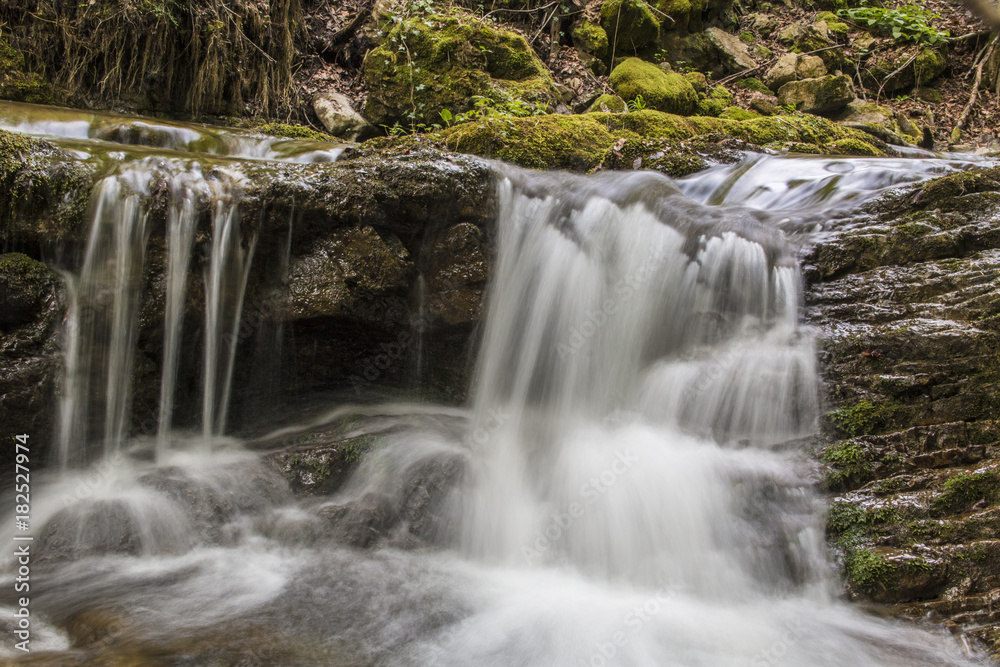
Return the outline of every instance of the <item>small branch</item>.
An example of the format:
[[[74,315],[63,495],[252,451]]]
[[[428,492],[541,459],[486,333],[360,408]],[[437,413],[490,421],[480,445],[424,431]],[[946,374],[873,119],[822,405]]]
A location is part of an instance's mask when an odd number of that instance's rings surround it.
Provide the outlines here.
[[[984,67],[986,63],[990,60],[1000,40],[1000,33],[997,33],[992,39],[986,53],[975,69],[975,76],[969,100],[962,112],[950,136],[951,143],[958,143],[961,137],[961,133],[967,125],[970,114],[977,101]]]

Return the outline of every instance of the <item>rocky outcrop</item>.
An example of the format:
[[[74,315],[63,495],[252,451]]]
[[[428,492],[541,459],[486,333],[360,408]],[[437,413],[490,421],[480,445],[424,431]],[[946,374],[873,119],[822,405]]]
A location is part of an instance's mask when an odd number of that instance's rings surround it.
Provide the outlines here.
[[[826,446],[820,452],[828,467],[824,483],[835,495],[827,515],[827,534],[840,553],[850,596],[887,604],[889,613],[915,618],[928,617],[984,640],[995,652],[1000,646],[1000,620],[992,604],[1000,589],[995,563],[1000,553],[1000,425],[997,421],[1000,392],[997,351],[1000,347],[1000,298],[994,282],[1000,270],[1000,170],[991,169],[943,177],[888,197],[868,207],[865,220],[811,250],[806,261],[811,283],[805,309],[811,321],[823,327],[822,358],[832,410],[825,419]]]
[[[443,110],[454,116],[472,109],[478,96],[494,108],[516,103],[534,103],[544,108],[559,97],[549,73],[522,35],[490,26],[469,15],[456,13],[451,15],[417,15],[400,22],[383,38],[381,45],[366,54],[363,70],[368,95],[364,114],[375,125],[390,126],[396,123],[406,126],[441,124]]]

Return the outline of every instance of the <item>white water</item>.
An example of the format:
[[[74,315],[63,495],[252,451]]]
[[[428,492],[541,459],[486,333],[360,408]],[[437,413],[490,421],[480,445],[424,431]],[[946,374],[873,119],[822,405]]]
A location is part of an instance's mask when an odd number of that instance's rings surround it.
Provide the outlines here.
[[[223,437],[241,305],[256,238],[240,235],[238,173],[206,180],[192,163],[136,162],[101,183],[87,260],[73,287],[75,308],[70,314],[61,448],[69,464],[96,442],[103,444],[104,461],[37,480],[34,524],[60,528],[79,559],[50,564],[34,590],[33,613],[47,620],[45,645],[58,652],[70,648],[59,627],[84,610],[110,610],[124,620],[125,637],[155,654],[187,655],[205,642],[243,655],[243,664],[524,666],[969,665],[976,658],[941,631],[877,619],[837,599],[838,585],[823,546],[821,506],[805,476],[807,458],[795,441],[813,432],[818,414],[818,381],[812,332],[798,318],[801,284],[793,250],[781,229],[810,229],[838,186],[827,179],[849,168],[874,172],[849,184],[856,201],[894,183],[953,167],[937,162],[823,161],[814,175],[796,161],[768,158],[734,179],[742,167],[710,172],[677,185],[655,174],[615,174],[589,178],[500,169],[497,249],[471,406],[463,410],[413,406],[339,407],[337,413],[383,414],[395,426],[336,498],[295,504],[281,482],[236,442]],[[421,463],[444,454],[468,461],[465,483],[451,495],[451,541],[438,551],[350,550],[324,535],[317,509],[375,492],[394,498],[407,475]],[[128,403],[146,223],[142,196],[156,168],[170,173],[164,352],[157,462],[128,454]],[[204,341],[182,340],[180,334],[194,214],[210,212],[213,241],[203,279],[207,305]],[[203,436],[186,441],[170,431],[178,354],[185,345],[203,346]],[[136,554],[93,555],[94,541],[123,523],[136,527]],[[681,192],[719,203],[739,194],[740,206],[704,207]]]

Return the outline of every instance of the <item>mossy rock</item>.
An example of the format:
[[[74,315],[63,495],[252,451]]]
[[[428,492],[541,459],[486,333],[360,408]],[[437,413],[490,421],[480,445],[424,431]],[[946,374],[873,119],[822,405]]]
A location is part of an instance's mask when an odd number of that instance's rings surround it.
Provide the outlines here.
[[[710,90],[705,98],[699,101],[698,108],[698,115],[709,116],[718,116],[728,107],[733,103],[733,96],[727,89],[722,86],[715,86]]]
[[[789,82],[783,85],[778,91],[779,103],[786,106],[793,106],[796,110],[808,113],[827,115],[838,112],[846,107],[856,97],[852,80],[846,75],[829,75],[822,77]]]
[[[940,51],[926,47],[914,55],[913,51],[904,51],[892,56],[882,56],[871,59],[861,71],[862,80],[867,89],[889,95],[910,91],[916,86],[925,86],[936,80],[947,67],[947,59]]]
[[[526,167],[542,169],[569,169],[587,172],[602,162],[606,153],[615,141],[615,137],[597,117],[603,114],[589,114],[570,116],[552,115],[513,119],[484,119],[477,122],[458,125],[434,134],[451,150],[500,159]]]
[[[840,20],[833,12],[827,11],[823,11],[818,14],[814,25],[821,22],[825,24],[826,29],[829,35],[841,40],[846,37],[849,31],[848,25]]]
[[[0,130],[0,247],[12,250],[46,248],[64,242],[81,243],[86,235],[84,216],[98,166],[92,161],[79,160],[49,142]]]
[[[594,101],[587,110],[588,113],[596,112],[617,113],[624,113],[628,111],[627,102],[617,95],[603,94]]]
[[[641,95],[649,108],[670,113],[685,115],[693,113],[698,106],[698,97],[693,86],[684,76],[674,73],[667,74],[655,65],[636,58],[628,58],[612,71],[610,78],[611,84],[616,93],[626,100],[632,100]]]
[[[41,308],[46,297],[51,291],[56,281],[55,276],[47,266],[20,253],[0,254],[0,330],[26,323],[33,319]]]
[[[759,78],[753,77],[749,77],[738,80],[733,84],[735,87],[760,93],[771,96],[772,92]]]
[[[637,52],[652,44],[658,39],[660,31],[660,23],[647,4],[641,0],[608,0],[601,5],[601,25],[608,37],[610,51],[618,56]]]
[[[441,123],[440,111],[447,110],[454,115],[470,110],[476,97],[486,98],[490,106],[501,107],[522,101],[544,106],[559,98],[551,77],[522,35],[491,27],[466,14],[457,13],[449,16],[423,15],[409,18],[396,25],[378,47],[369,52],[364,61],[363,74],[369,95],[365,107],[365,114],[373,124],[387,126],[398,122],[405,125]]]
[[[730,120],[741,121],[756,119],[762,117],[759,113],[736,106],[729,106],[722,111],[718,117]]]
[[[698,32],[703,29],[702,14],[706,7],[706,0],[659,0],[656,4],[657,10],[670,17],[673,21],[667,21],[662,25],[662,29],[679,32]]]
[[[609,40],[607,32],[600,26],[592,22],[584,20],[581,24],[574,28],[572,32],[573,43],[580,50],[590,54],[597,58],[602,59],[608,56],[609,50]]]
[[[698,72],[688,72],[683,75],[692,85],[698,94],[702,94],[707,93],[708,87],[708,80],[704,73]]]
[[[799,144],[825,154],[843,150],[842,140],[854,140],[866,154],[884,154],[872,137],[860,131],[842,127],[823,118],[801,114],[778,117],[754,117],[746,121],[697,116],[682,116],[646,109],[629,113],[590,113],[572,116],[554,114],[521,118],[486,118],[420,136],[399,137],[388,142],[402,150],[417,144],[436,143],[450,150],[505,160],[522,166],[540,169],[565,169],[589,171],[601,166],[620,165],[630,169],[638,157],[646,166],[664,157],[667,145],[678,154],[668,167],[690,173],[706,166],[698,151],[727,139],[738,139],[746,148]],[[617,148],[624,139],[624,148],[619,155]]]

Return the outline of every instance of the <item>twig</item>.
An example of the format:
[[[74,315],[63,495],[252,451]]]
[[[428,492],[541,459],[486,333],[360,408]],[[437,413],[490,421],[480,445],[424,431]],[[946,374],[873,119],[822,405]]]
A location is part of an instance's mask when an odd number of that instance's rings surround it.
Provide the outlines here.
[[[876,102],[881,98],[885,85],[894,77],[899,74],[911,63],[915,60],[919,52],[916,52],[898,68],[887,76],[883,78],[883,80],[876,95]]]
[[[975,76],[969,100],[962,112],[950,136],[951,143],[956,143],[960,140],[962,131],[966,126],[972,110],[978,98],[979,89],[985,64],[989,61],[1000,40],[1000,33],[997,33],[991,41],[987,52],[976,68],[975,72]]]
[[[529,9],[511,9],[501,8],[492,10],[481,17],[482,21],[491,15],[498,12],[521,13],[530,13],[538,11],[540,12],[545,10],[554,5],[558,4],[559,0],[554,0],[548,4],[541,7]]]

